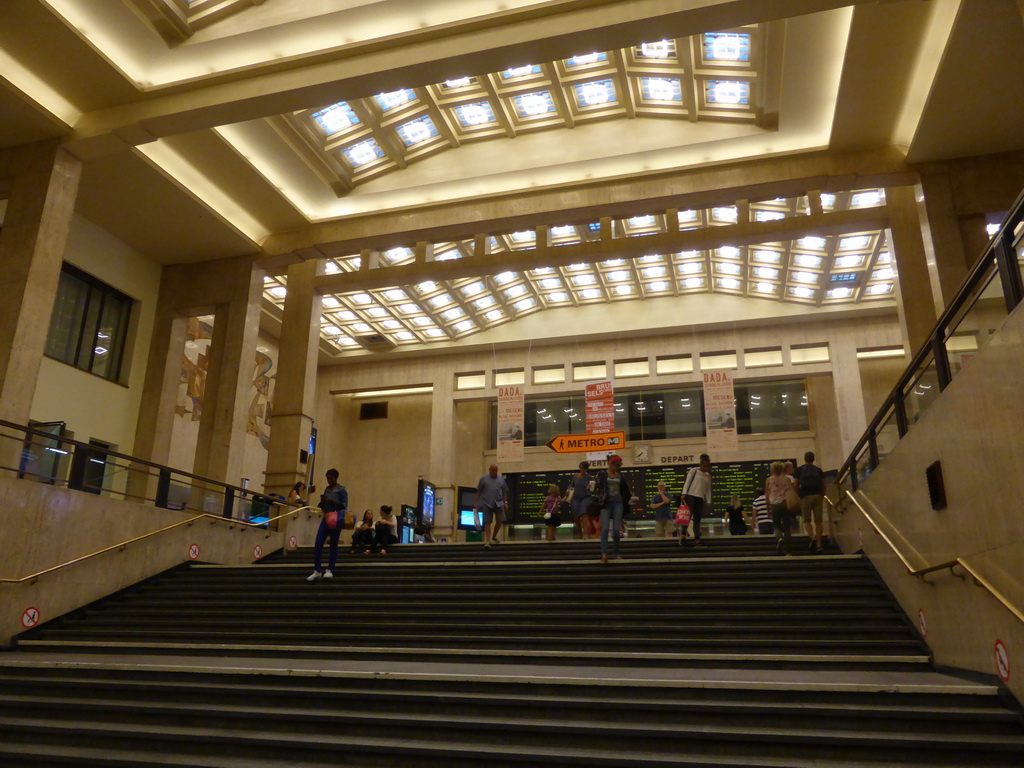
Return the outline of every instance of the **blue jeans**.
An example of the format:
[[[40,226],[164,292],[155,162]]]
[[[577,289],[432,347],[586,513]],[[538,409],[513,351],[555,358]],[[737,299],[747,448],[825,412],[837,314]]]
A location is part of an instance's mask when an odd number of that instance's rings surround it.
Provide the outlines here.
[[[329,562],[328,569],[333,571],[336,565],[341,528],[332,530],[327,527],[326,520],[322,519],[315,540],[314,565],[316,571],[322,572],[322,549],[327,538],[330,537],[330,543]]]
[[[613,526],[613,554],[618,555],[620,551],[621,527],[624,510],[622,498],[609,498],[601,510],[600,517],[601,530],[600,537],[600,550],[602,555],[606,555],[608,551],[608,540],[609,528]]]

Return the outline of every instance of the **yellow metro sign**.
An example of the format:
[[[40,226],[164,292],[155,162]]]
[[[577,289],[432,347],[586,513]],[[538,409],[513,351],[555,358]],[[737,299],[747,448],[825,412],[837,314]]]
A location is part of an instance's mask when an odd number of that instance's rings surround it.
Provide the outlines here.
[[[557,435],[547,442],[547,446],[557,453],[572,453],[610,451],[621,450],[626,444],[625,431],[614,431],[601,433]]]

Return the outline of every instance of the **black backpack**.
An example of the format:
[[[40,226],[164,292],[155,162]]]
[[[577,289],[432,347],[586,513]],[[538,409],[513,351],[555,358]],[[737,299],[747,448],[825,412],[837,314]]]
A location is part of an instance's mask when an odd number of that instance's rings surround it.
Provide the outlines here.
[[[820,494],[822,485],[823,471],[815,465],[803,465],[799,471],[799,486],[801,493],[805,495]]]

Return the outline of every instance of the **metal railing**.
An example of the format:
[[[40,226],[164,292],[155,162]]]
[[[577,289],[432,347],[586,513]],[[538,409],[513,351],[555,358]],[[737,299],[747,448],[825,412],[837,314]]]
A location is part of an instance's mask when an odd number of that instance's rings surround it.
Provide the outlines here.
[[[853,494],[847,491],[846,496],[858,509],[862,515],[893,551],[906,568],[909,574],[929,583],[924,577],[928,574],[940,571],[949,570],[955,577],[964,578],[953,570],[959,566],[972,578],[976,585],[986,590],[1021,621],[1024,622],[1024,612],[1019,608],[996,587],[962,557],[936,564],[919,567],[912,566],[906,556],[879,524],[874,517],[856,498]]]
[[[273,516],[275,506],[288,503],[283,499],[134,457],[92,444],[69,439],[59,434],[0,420],[0,471],[12,472],[18,477],[60,487],[150,504],[157,507],[207,514],[218,514],[223,517],[243,521],[257,520],[266,525]]]
[[[1024,192],[1017,199],[982,255],[934,326],[927,340],[917,352],[841,468],[839,474],[840,490],[856,490],[902,438],[909,432],[927,409],[988,340],[1003,321],[1024,299]]]

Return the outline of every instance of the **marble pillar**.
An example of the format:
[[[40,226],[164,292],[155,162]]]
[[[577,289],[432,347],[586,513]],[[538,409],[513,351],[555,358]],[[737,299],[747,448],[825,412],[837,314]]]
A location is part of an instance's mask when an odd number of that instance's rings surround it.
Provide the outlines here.
[[[904,186],[886,189],[887,203],[890,220],[890,244],[898,273],[897,298],[899,316],[906,344],[913,354],[925,343],[938,317],[923,233],[923,225],[915,187]]]
[[[830,343],[830,354],[832,365],[832,378],[838,415],[839,439],[843,460],[850,455],[856,443],[864,433],[867,427],[867,415],[865,407],[863,389],[855,341],[843,335],[832,339]]]
[[[284,309],[266,473],[264,487],[269,493],[286,495],[297,481],[307,482],[308,465],[302,461],[302,451],[307,449],[314,420],[316,377],[322,297],[314,291],[313,284],[319,268],[318,260],[310,260],[290,266],[287,277],[287,293]],[[323,481],[313,477],[312,481],[322,488]]]
[[[0,238],[0,345],[0,419],[23,424],[28,422],[41,361],[45,348],[66,244],[74,209],[81,171],[81,163],[54,140],[25,146],[11,151],[8,205]]]

